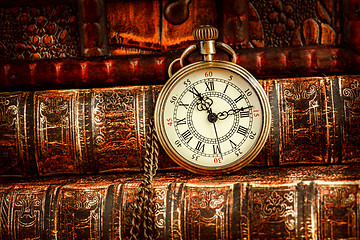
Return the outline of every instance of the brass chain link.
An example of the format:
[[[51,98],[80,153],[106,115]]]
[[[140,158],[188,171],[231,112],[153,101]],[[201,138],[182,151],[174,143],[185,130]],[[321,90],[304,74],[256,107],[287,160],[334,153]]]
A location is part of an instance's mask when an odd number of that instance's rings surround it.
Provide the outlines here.
[[[159,150],[158,139],[155,130],[154,125],[153,118],[150,118],[148,126],[148,133],[146,137],[146,152],[144,160],[144,177],[139,187],[139,190],[136,196],[135,201],[133,204],[133,208],[130,235],[130,240],[144,239],[153,240],[157,239],[155,228],[155,208],[154,195],[153,178],[156,174],[158,167],[158,160]]]

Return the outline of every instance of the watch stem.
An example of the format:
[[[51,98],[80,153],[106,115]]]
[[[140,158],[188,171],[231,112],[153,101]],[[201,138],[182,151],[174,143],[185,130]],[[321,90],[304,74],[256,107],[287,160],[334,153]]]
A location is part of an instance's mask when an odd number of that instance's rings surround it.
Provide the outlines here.
[[[212,61],[213,59],[213,55],[216,54],[215,42],[218,38],[218,29],[209,25],[202,25],[193,31],[193,36],[195,40],[199,41],[199,53],[204,56],[203,57],[204,61]]]

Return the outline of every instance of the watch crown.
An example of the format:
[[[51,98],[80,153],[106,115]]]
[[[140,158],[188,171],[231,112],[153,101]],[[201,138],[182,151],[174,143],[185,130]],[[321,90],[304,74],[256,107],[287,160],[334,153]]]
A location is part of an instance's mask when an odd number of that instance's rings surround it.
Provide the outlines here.
[[[209,25],[202,25],[193,31],[193,36],[195,40],[202,41],[214,40],[218,39],[218,32],[217,28],[214,27]]]
[[[199,52],[202,56],[203,54],[204,61],[211,61],[213,60],[213,56],[216,52],[215,48],[216,48],[215,40],[218,38],[218,31],[216,28],[209,25],[202,25],[193,31],[193,35],[194,39],[199,41],[199,47],[198,45]]]

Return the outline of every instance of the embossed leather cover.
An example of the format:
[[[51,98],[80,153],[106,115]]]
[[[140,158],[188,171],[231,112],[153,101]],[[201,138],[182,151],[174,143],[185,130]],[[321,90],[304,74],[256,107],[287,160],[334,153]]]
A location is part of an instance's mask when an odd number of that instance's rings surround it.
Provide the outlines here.
[[[243,169],[238,173],[230,176],[206,177],[197,176],[186,172],[159,173],[154,180],[155,194],[155,223],[158,239],[267,239],[275,237],[279,239],[337,239],[341,238],[358,239],[359,192],[359,177],[360,167],[356,166],[328,166]],[[51,178],[6,180],[0,183],[0,239],[128,239],[130,235],[132,208],[140,181],[141,175],[128,174],[73,177],[55,177]]]
[[[147,121],[153,116],[153,108],[161,86],[135,86],[128,87],[58,90],[6,92],[0,93],[2,116],[0,123],[0,141],[4,144],[0,145],[0,174],[7,176],[38,176],[70,173],[75,174],[128,171],[138,171],[142,169]],[[272,124],[269,138],[263,150],[249,165],[254,166],[318,165],[360,163],[359,134],[360,123],[359,108],[360,76],[342,76],[264,79],[260,81],[269,97],[272,113]],[[178,169],[179,167],[162,151],[160,155],[160,169]]]

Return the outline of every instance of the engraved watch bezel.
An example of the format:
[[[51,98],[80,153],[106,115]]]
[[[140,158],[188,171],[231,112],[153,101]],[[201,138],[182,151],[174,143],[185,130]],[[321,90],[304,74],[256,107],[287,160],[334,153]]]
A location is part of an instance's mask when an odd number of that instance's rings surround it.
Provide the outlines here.
[[[184,168],[192,172],[200,174],[209,175],[228,174],[239,170],[245,166],[257,156],[265,144],[270,131],[271,117],[271,111],[269,101],[263,88],[257,80],[246,70],[240,66],[231,62],[219,60],[215,60],[211,61],[201,61],[190,64],[182,68],[173,75],[166,83],[163,87],[159,95],[156,103],[154,115],[155,129],[160,143],[171,159]],[[225,69],[239,75],[248,82],[256,93],[260,101],[263,113],[262,116],[262,128],[259,137],[251,150],[243,157],[228,165],[220,167],[202,167],[195,164],[191,164],[191,161],[185,159],[180,155],[176,151],[169,142],[166,136],[165,123],[162,123],[165,102],[169,94],[177,83],[187,75],[195,71],[201,70],[207,68],[214,68]]]

